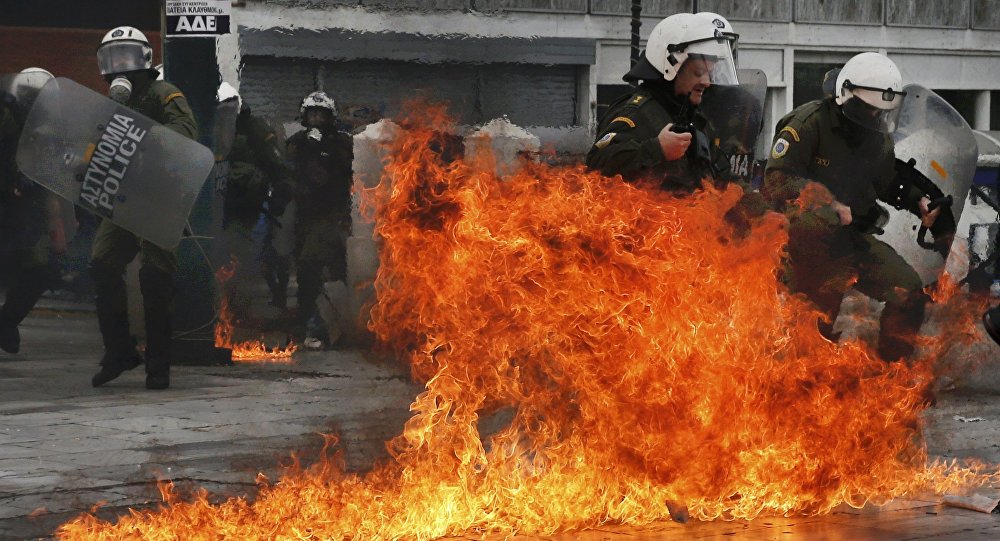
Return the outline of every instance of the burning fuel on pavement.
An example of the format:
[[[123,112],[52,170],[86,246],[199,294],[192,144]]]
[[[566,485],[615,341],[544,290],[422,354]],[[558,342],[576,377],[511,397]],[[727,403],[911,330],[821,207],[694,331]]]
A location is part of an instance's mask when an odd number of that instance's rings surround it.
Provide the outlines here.
[[[215,338],[214,347],[231,350],[231,359],[236,362],[268,362],[291,363],[293,354],[298,348],[296,344],[290,343],[285,346],[269,347],[261,340],[238,341],[234,339],[236,323],[229,305],[229,298],[224,294],[220,300],[219,312],[214,331]],[[238,261],[234,257],[230,262],[216,270],[216,279],[220,287],[226,284],[234,275]]]
[[[921,432],[935,357],[949,344],[942,336],[926,337],[915,362],[886,364],[863,341],[829,342],[816,330],[816,314],[804,299],[790,295],[777,279],[787,235],[781,215],[766,214],[746,238],[734,238],[721,216],[739,200],[740,188],[704,189],[684,199],[602,176],[581,167],[527,162],[514,174],[498,179],[490,159],[442,161],[439,127],[451,125],[441,107],[421,105],[392,146],[380,185],[363,196],[382,246],[370,326],[380,346],[406,362],[425,389],[411,403],[412,416],[401,433],[386,444],[392,459],[363,474],[344,471],[331,436],[331,454],[313,466],[295,469],[273,484],[263,480],[254,502],[238,497],[213,505],[205,494],[180,499],[164,484],[164,506],[156,511],[134,511],[111,524],[86,514],[60,527],[60,539],[432,539],[450,535],[551,534],[613,523],[638,525],[688,516],[698,520],[753,519],[760,516],[824,514],[843,504],[858,507],[925,492],[957,492],[997,482],[995,465],[929,461]],[[480,420],[500,410],[514,411],[510,424],[488,437],[480,436]],[[936,300],[947,307],[955,286],[944,279]],[[956,317],[950,337],[972,328],[972,317]]]

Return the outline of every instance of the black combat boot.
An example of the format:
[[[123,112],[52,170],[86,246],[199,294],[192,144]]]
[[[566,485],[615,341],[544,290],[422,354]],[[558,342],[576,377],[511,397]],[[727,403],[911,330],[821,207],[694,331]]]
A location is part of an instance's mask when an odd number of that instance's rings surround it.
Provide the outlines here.
[[[1000,346],[1000,306],[991,309],[984,313],[983,318],[984,326],[988,333],[995,342]]]
[[[887,303],[882,312],[880,320],[880,331],[877,351],[883,361],[890,362],[895,362],[909,359],[915,349],[917,335],[923,322],[927,303],[931,300],[926,294],[921,291],[909,293],[909,298],[901,303]]]
[[[167,389],[170,384],[170,345],[172,333],[171,324],[171,305],[174,293],[174,283],[172,275],[153,267],[143,266],[140,271],[140,285],[143,296],[144,312],[146,328],[146,388],[153,390]]]
[[[21,272],[8,289],[4,305],[0,311],[0,349],[8,353],[15,354],[19,352],[20,344],[20,337],[18,327],[37,302],[49,285],[52,274],[48,268],[29,268]]]
[[[100,371],[92,377],[92,386],[98,387],[118,377],[125,371],[134,368],[143,362],[136,349],[135,339],[130,335],[126,300],[125,283],[122,275],[98,263],[91,264],[91,274],[93,278],[96,295],[96,311],[105,349],[105,353],[100,363]]]

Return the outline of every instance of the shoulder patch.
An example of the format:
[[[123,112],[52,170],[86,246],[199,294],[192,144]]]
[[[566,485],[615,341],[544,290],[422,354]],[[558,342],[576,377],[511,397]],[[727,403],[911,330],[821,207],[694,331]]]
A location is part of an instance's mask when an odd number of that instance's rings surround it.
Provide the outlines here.
[[[800,142],[800,137],[796,130],[790,126],[786,126],[778,133],[783,133],[787,131],[796,142]]]
[[[631,119],[624,116],[620,116],[613,119],[610,124],[613,124],[617,122],[622,122],[626,124],[631,128],[635,128],[636,126],[635,122]]]
[[[179,92],[174,92],[164,97],[163,101],[164,105],[165,105],[177,98],[182,98],[184,97],[183,93]]]
[[[600,139],[594,143],[594,146],[599,149],[602,149],[609,144],[616,135],[616,132],[609,132]]]
[[[775,142],[770,153],[772,158],[776,159],[780,158],[785,155],[787,151],[790,146],[790,142],[783,138],[778,138]]]

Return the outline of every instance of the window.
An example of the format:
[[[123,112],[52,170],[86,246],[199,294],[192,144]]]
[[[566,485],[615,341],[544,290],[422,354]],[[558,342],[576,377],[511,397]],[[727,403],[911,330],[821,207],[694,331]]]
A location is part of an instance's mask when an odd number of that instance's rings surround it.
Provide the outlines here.
[[[843,64],[835,63],[796,63],[794,67],[794,78],[793,107],[797,107],[812,100],[821,99],[824,95],[822,88],[822,84],[824,76],[828,70],[841,67]]]

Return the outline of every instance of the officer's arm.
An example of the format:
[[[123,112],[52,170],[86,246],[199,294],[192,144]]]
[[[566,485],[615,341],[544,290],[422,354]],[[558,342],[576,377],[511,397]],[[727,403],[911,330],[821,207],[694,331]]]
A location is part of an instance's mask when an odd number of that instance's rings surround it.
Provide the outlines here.
[[[294,168],[294,164],[298,156],[299,150],[299,134],[303,132],[298,132],[287,138],[285,145],[285,158],[286,166],[290,168]]]
[[[666,161],[657,137],[643,138],[637,133],[634,115],[615,117],[599,135],[586,157],[586,163],[589,168],[598,170],[606,176],[620,174],[627,177],[647,168],[653,167]]]
[[[258,163],[262,170],[272,179],[287,176],[283,144],[274,131],[261,120],[259,125],[254,131],[253,137],[254,141],[254,149]]]
[[[268,201],[269,208],[272,214],[278,216],[282,215],[288,203],[291,199],[291,175],[285,161],[284,143],[269,126],[263,125],[260,135],[260,146],[261,164],[270,184],[270,197]]]
[[[348,179],[348,183],[353,183],[353,137],[346,133],[341,132],[338,140],[341,147],[339,154],[343,158],[339,164],[340,171],[344,178]]]
[[[12,116],[5,107],[0,107],[0,191],[0,197],[10,192],[15,185],[17,178],[17,172],[15,159],[17,139],[17,129]]]
[[[194,115],[184,95],[176,87],[163,98],[164,121],[163,124],[167,127],[191,139],[197,139],[198,133],[198,126]]]
[[[775,136],[766,167],[763,185],[761,191],[773,208],[782,208],[786,202],[797,198],[805,186],[813,180],[808,177],[809,167],[814,158],[817,146],[817,139],[814,129],[804,129],[800,126],[784,126]]]

